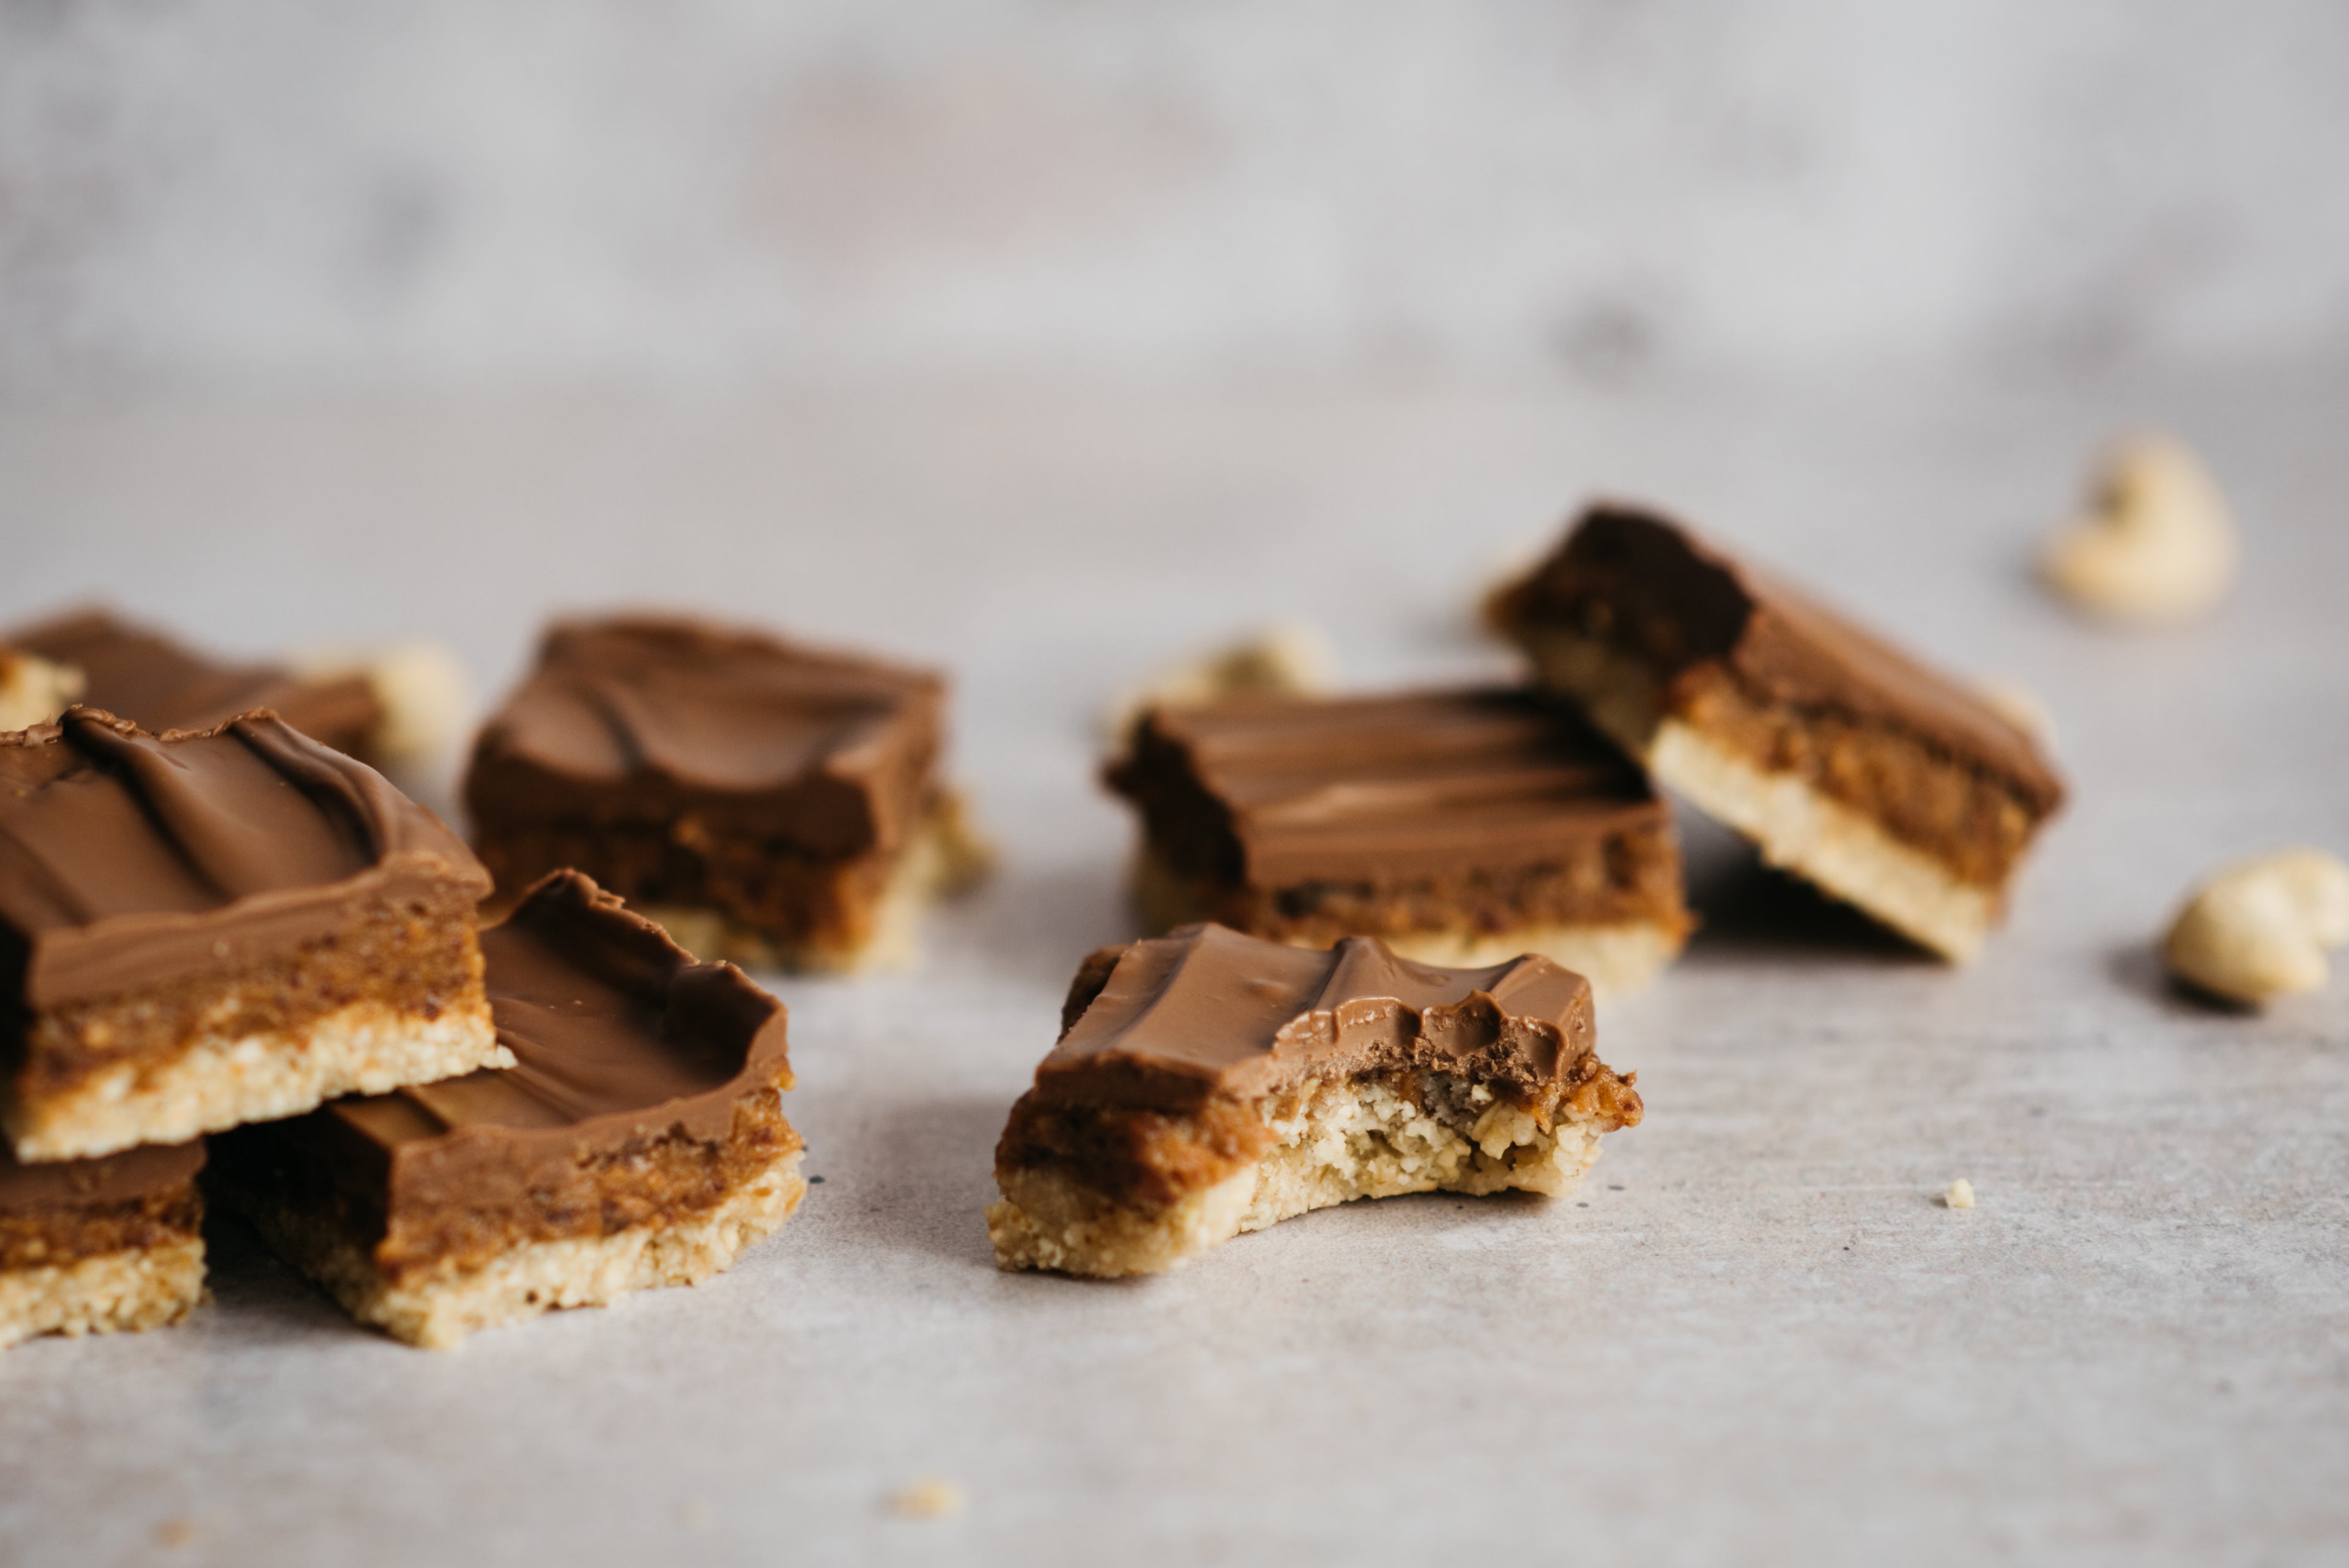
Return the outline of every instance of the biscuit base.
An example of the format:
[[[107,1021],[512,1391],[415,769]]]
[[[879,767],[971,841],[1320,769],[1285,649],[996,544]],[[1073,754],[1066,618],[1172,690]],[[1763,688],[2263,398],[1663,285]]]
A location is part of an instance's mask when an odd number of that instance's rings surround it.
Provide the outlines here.
[[[748,1248],[776,1231],[797,1208],[808,1188],[798,1171],[803,1152],[796,1147],[770,1163],[710,1210],[682,1222],[642,1224],[607,1235],[522,1243],[477,1266],[442,1271],[404,1282],[391,1279],[332,1219],[276,1196],[237,1191],[236,1204],[275,1251],[332,1295],[353,1318],[413,1345],[436,1349],[453,1348],[472,1333],[522,1322],[558,1309],[604,1305],[640,1291],[700,1283],[730,1267]]]
[[[291,1116],[346,1094],[378,1094],[410,1085],[438,1081],[484,1068],[514,1066],[513,1055],[497,1042],[487,1002],[478,997],[470,1006],[447,1007],[430,1020],[379,1001],[355,1002],[293,1031],[256,1034],[200,1033],[166,1064],[125,1062],[67,1091],[27,1104],[12,1097],[0,1104],[0,1118],[20,1158],[35,1163],[105,1155],[141,1144],[174,1144],[243,1124]]]
[[[1543,1131],[1530,1114],[1475,1086],[1444,1079],[1447,1091],[1413,1101],[1386,1077],[1318,1084],[1295,1111],[1268,1122],[1278,1142],[1255,1165],[1162,1209],[1120,1202],[1053,1168],[997,1171],[1003,1198],[986,1211],[999,1268],[1040,1270],[1101,1278],[1164,1272],[1231,1239],[1310,1211],[1359,1199],[1437,1190],[1481,1195],[1514,1189],[1562,1198],[1575,1190],[1599,1155],[1602,1123],[1568,1115]]]
[[[642,915],[665,928],[678,944],[703,960],[726,960],[747,969],[837,976],[910,968],[918,956],[920,918],[935,900],[962,892],[979,881],[993,865],[994,850],[976,828],[958,795],[947,794],[904,850],[877,904],[869,931],[862,941],[851,945],[779,942],[768,933],[709,908],[644,902],[636,906]]]
[[[1588,979],[1597,996],[1620,999],[1645,988],[1686,944],[1686,923],[1659,919],[1579,923],[1531,923],[1492,933],[1463,928],[1400,932],[1371,932],[1399,956],[1420,962],[1452,967],[1490,967],[1528,953],[1546,957]],[[1136,857],[1131,881],[1135,906],[1148,929],[1159,934],[1185,925],[1217,919],[1217,912],[1184,879],[1172,871],[1155,851],[1145,846]],[[1330,945],[1311,938],[1251,932],[1313,950]]]
[[[1519,632],[1542,683],[1578,701],[1593,724],[1643,762],[1659,782],[1754,843],[1765,862],[1807,879],[1951,962],[1966,963],[1976,958],[2003,909],[2000,890],[1958,878],[1940,860],[1890,836],[1870,817],[1792,774],[1772,772],[1660,709],[1656,684],[1644,666],[1592,639],[1547,629]]]
[[[192,1236],[152,1246],[104,1252],[64,1264],[0,1271],[0,1349],[40,1334],[79,1335],[144,1330],[175,1323],[200,1303],[204,1292],[205,1253],[202,1237]]]

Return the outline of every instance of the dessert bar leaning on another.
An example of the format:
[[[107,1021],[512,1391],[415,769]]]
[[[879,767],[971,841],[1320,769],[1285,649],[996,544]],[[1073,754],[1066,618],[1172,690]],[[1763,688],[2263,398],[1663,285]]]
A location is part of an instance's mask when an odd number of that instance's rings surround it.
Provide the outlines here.
[[[504,1063],[483,994],[475,910],[490,879],[470,853],[438,820],[366,766],[301,734],[264,710],[202,733],[150,734],[104,711],[75,707],[58,723],[0,736],[0,944],[9,950],[16,1023],[0,1035],[0,1121],[19,1159],[47,1161],[105,1154],[142,1143],[174,1143],[246,1121],[294,1115],[346,1092],[376,1092]]]
[[[1520,691],[1470,689],[1346,699],[1251,698],[1145,713],[1107,781],[1139,807],[1144,836],[1133,878],[1144,921],[1156,931],[1208,919],[1256,935],[1320,949],[1347,935],[1377,936],[1397,953],[1425,962],[1481,966],[1536,952],[1588,977],[1604,994],[1639,988],[1680,950],[1688,931],[1679,847],[1670,813],[1636,764],[1561,704]]]
[[[141,1330],[176,1322],[199,1303],[205,1283],[201,1199],[194,1179],[205,1158],[201,1142],[143,1147],[101,1158],[23,1165],[0,1147],[0,1348],[43,1334],[79,1334]]]
[[[480,852],[508,895],[555,868],[579,867],[703,952],[761,966],[841,971],[908,960],[920,906],[975,875],[980,857],[955,797],[938,778],[946,688],[938,675],[687,620],[626,617],[558,625],[546,635],[536,667],[481,733],[464,789]]]
[[[278,664],[226,662],[194,650],[159,632],[93,607],[0,633],[0,639],[78,674],[79,701],[135,722],[150,732],[212,728],[247,711],[268,707],[295,730],[336,750],[373,762],[372,742],[386,716],[381,701],[369,680],[358,676],[312,681]]]
[[[1538,681],[1580,704],[1597,725],[1645,761],[1660,783],[1757,843],[1765,860],[1797,873],[1949,960],[1971,960],[2002,916],[2010,883],[2035,834],[2062,804],[2063,785],[2032,738],[1973,691],[1661,516],[1605,505],[1588,512],[1556,553],[1495,601],[1493,618],[1531,656]]]
[[[700,962],[578,872],[561,872],[534,887],[504,922],[482,932],[498,1033],[518,1064],[381,1096],[340,1101],[295,1120],[243,1128],[213,1141],[212,1184],[224,1201],[248,1217],[276,1251],[334,1295],[356,1318],[418,1345],[449,1347],[471,1333],[563,1308],[603,1304],[640,1289],[700,1283],[783,1223],[804,1194],[799,1138],[781,1113],[781,1094],[791,1087],[784,1008],[730,964]]]
[[[1206,925],[1092,954],[1079,971],[1064,1007],[1063,1034],[1011,1113],[996,1156],[1000,1200],[986,1216],[999,1266],[1108,1277],[1166,1270],[1241,1232],[1350,1199],[1424,1191],[1571,1193],[1598,1156],[1599,1137],[1641,1119],[1633,1075],[1617,1075],[1594,1054],[1589,989],[1583,978],[1530,955],[1487,969],[1444,969],[1402,961],[1376,940],[1352,938],[1319,953]]]

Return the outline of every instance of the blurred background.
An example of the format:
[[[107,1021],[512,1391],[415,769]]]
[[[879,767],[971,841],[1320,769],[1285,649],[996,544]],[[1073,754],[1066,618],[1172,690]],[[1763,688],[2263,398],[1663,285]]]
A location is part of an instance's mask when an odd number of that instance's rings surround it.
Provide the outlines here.
[[[1531,378],[1605,384],[1682,369],[1816,367],[1907,356],[1951,371],[2116,376],[2180,360],[2294,358],[2349,352],[2348,12],[2327,0],[1912,4],[1468,0],[1375,5],[996,0],[960,5],[595,0],[348,7],[204,0],[20,0],[0,11],[0,381],[17,407],[73,400],[648,383],[695,388],[1018,375],[1161,378],[1311,372]]]

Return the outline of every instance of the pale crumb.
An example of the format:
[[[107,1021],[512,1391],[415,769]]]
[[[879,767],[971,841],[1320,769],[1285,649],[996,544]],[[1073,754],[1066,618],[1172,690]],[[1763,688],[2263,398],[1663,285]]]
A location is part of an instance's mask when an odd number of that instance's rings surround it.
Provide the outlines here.
[[[2064,525],[2050,540],[2042,556],[2042,570],[2051,586],[2077,606],[2110,619],[2149,623],[2183,621],[2208,612],[2224,597],[2235,575],[2239,549],[2235,525],[2213,477],[2192,449],[2173,437],[2140,436],[2117,443],[2103,462],[2089,513]]]
[[[78,668],[57,664],[17,650],[0,648],[0,731],[21,730],[55,720],[84,691],[84,674]]]
[[[367,680],[384,713],[369,742],[378,760],[400,766],[427,765],[454,750],[467,728],[472,707],[471,681],[460,659],[444,644],[417,639],[368,649],[323,649],[295,656],[293,664],[307,679],[327,680],[358,676]]]
[[[2033,691],[2017,683],[2001,680],[1987,680],[1977,683],[1977,691],[1986,704],[2043,748],[2051,747],[2055,740],[2055,727],[2050,711]]]
[[[1141,715],[1149,708],[1195,706],[1229,697],[1247,695],[1309,695],[1327,691],[1335,683],[1336,654],[1326,633],[1309,623],[1285,620],[1163,671],[1120,696],[1109,708],[1102,722],[1112,744],[1122,745]]]
[[[2349,865],[2323,849],[2303,846],[2284,848],[2227,866],[2197,887],[2172,922],[2163,945],[2164,962],[2176,977],[2217,996],[2256,1007],[2282,995],[2318,990],[2329,979],[2325,950],[2349,943]]]
[[[923,1478],[892,1494],[888,1500],[889,1510],[901,1517],[911,1519],[944,1519],[959,1514],[967,1503],[966,1494],[960,1486],[941,1477]]]
[[[1943,1198],[1945,1207],[1953,1210],[1964,1209],[1969,1210],[1975,1207],[1975,1193],[1971,1182],[1961,1177],[1953,1180]]]
[[[176,1549],[189,1545],[194,1538],[195,1529],[191,1521],[183,1518],[173,1518],[163,1521],[156,1526],[153,1538],[159,1546]]]

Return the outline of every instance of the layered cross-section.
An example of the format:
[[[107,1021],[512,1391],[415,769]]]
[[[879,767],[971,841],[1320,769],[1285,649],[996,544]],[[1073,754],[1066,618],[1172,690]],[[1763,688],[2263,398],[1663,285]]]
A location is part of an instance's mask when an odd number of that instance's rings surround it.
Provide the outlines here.
[[[339,1094],[384,1091],[502,1063],[482,989],[475,911],[490,880],[471,854],[431,815],[365,765],[299,733],[265,710],[205,732],[153,735],[104,711],[75,707],[58,723],[0,736],[0,967],[17,1003],[0,1033],[0,1122],[20,1159],[46,1161],[99,1155],[141,1144],[170,1144],[247,1121],[297,1114]]]
[[[817,650],[761,634],[678,619],[628,617],[557,625],[545,638],[537,666],[481,732],[464,789],[480,851],[503,889],[512,893],[555,868],[577,867],[661,921],[698,950],[757,965],[833,971],[900,961],[911,954],[918,908],[976,873],[981,856],[938,769],[947,689],[941,676],[880,661]]]
[[[801,1141],[781,1113],[781,1094],[792,1086],[783,1006],[728,963],[701,962],[578,872],[550,876],[482,937],[498,1036],[515,1065],[378,1096],[339,1101],[297,1119],[243,1129],[214,1140],[214,1187],[284,1255],[364,1322],[415,1345],[446,1347],[473,1332],[563,1308],[603,1304],[636,1290],[701,1282],[779,1227],[802,1199]]]
[[[1062,1036],[1012,1110],[996,1154],[1000,1199],[986,1216],[999,1266],[1108,1277],[1166,1270],[1239,1233],[1350,1199],[1428,1191],[1571,1193],[1598,1156],[1600,1136],[1641,1119],[1633,1075],[1618,1075],[1595,1055],[1588,982],[1534,955],[1486,968],[1445,969],[1402,960],[1376,940],[1352,938],[1318,952],[1205,925],[1091,955],[1065,1002]]]
[[[1528,952],[1547,956],[1613,993],[1639,987],[1679,950],[1689,929],[1678,845],[1669,811],[1635,763],[1562,705],[1520,691],[1482,688],[1337,699],[1251,698],[1147,712],[1108,780],[1140,809],[1144,834],[1134,882],[1144,919],[1154,930],[1206,920],[1278,940],[1322,948],[1345,936],[1375,936],[1403,956],[1438,964],[1485,965]]]
[[[1531,657],[1538,681],[1578,704],[1596,724],[1645,762],[1659,782],[1757,844],[1764,859],[1800,875],[1951,961],[1970,960],[2002,916],[2011,883],[2033,837],[2064,800],[2063,785],[2033,739],[1969,688],[1656,514],[1601,506],[1586,514],[1555,554],[1495,600],[1493,618]]]

